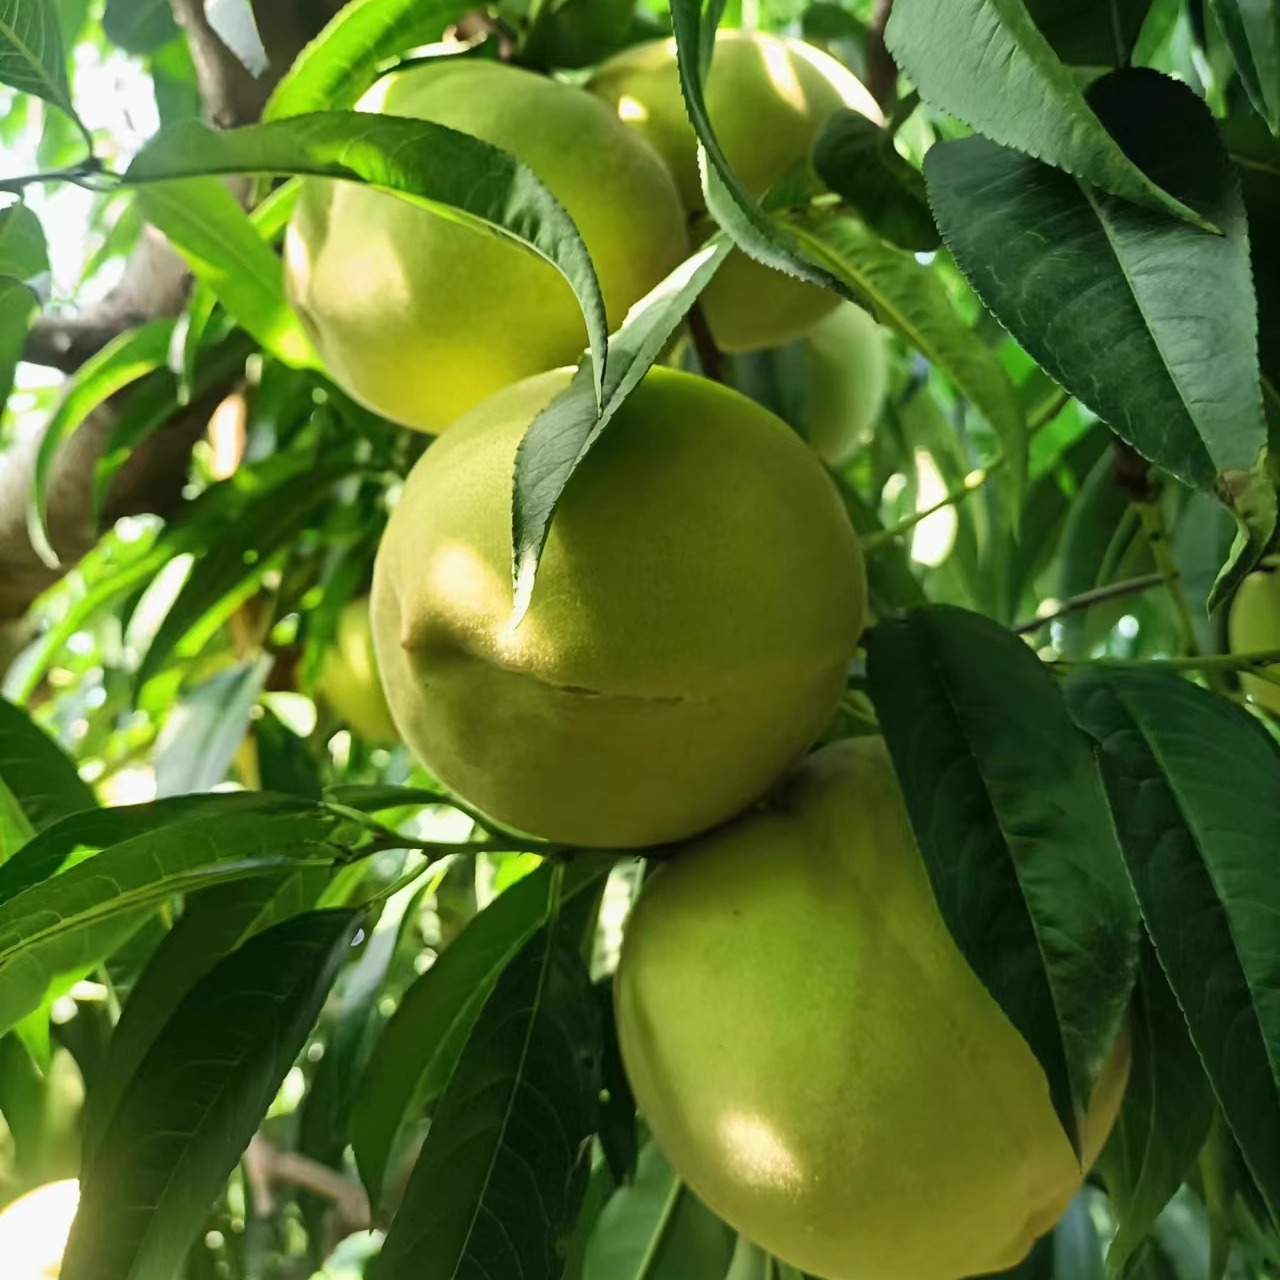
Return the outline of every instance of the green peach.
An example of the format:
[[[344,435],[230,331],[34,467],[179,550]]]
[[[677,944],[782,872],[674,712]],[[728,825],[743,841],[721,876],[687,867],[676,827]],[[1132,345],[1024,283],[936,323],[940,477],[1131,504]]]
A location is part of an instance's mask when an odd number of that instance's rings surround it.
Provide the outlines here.
[[[760,808],[680,849],[647,882],[627,926],[614,991],[623,1060],[641,1112],[674,1169],[717,1214],[784,1262],[827,1280],[949,1280],[1011,1269],[1056,1221],[1082,1183],[1083,1171],[1054,1113],[1046,1078],[1029,1047],[961,956],[938,911],[881,738],[838,741],[812,754]],[[1130,1066],[1127,1037],[1121,1036],[1105,1064],[1083,1129],[1086,1166],[1099,1153],[1117,1114]]]
[[[398,738],[379,676],[370,622],[370,607],[368,597],[361,597],[347,603],[339,617],[334,642],[325,652],[317,682],[317,691],[338,717],[363,737],[373,742],[395,742]]]
[[[1269,562],[1246,578],[1237,592],[1230,611],[1229,626],[1230,649],[1234,653],[1263,652],[1280,648],[1280,558]],[[1280,715],[1280,686],[1255,675],[1243,675],[1241,684],[1252,699],[1275,715]],[[1280,676],[1280,662],[1267,668],[1269,674]]]
[[[846,301],[816,326],[804,339],[806,391],[806,416],[801,430],[812,447],[829,465],[838,466],[847,460],[859,446],[866,443],[883,407],[888,381],[888,360],[884,332],[865,309]]]
[[[358,401],[400,423],[435,434],[491,394],[526,377],[576,361],[587,342],[584,323],[569,285],[547,262],[508,239],[360,184],[306,180],[286,238],[286,281],[290,299],[333,378]],[[599,100],[582,89],[503,64],[454,56],[385,77],[361,102],[360,109],[429,120],[471,134],[513,153],[538,175],[566,208],[583,236],[598,275],[611,329],[619,325],[630,307],[680,263],[687,251],[686,225],[670,177],[650,147],[622,125]]]
[[[809,152],[823,124],[836,110],[852,108],[878,121],[879,109],[862,83],[836,59],[800,40],[741,30],[719,32],[705,91],[709,116],[728,163],[752,197],[760,197]],[[588,86],[613,106],[619,117],[652,144],[669,165],[686,208],[695,215],[705,210],[698,167],[697,141],[680,92],[674,40],[642,43],[605,62]],[[722,267],[701,299],[713,335],[722,350],[737,352],[778,345],[798,338],[838,304],[837,296],[736,254]]]
[[[804,443],[781,421],[736,392],[688,374],[656,367],[633,394],[575,475],[553,522],[529,612],[512,628],[511,485],[516,448],[533,418],[570,379],[564,370],[511,387],[467,416],[427,451],[410,475],[378,552],[373,587],[373,632],[390,705],[403,739],[436,777],[497,822],[550,840],[597,847],[631,847],[677,840],[729,818],[757,798],[822,731],[837,707],[861,628],[865,588],[860,550],[831,482]]]

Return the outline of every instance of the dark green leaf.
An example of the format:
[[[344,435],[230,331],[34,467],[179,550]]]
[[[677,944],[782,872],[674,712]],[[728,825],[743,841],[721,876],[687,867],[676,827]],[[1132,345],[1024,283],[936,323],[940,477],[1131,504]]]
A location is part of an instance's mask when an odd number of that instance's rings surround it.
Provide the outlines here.
[[[1026,476],[1027,428],[1014,389],[998,358],[960,318],[938,276],[908,254],[880,240],[855,219],[823,217],[808,220],[788,219],[788,226],[813,256],[820,258],[870,305],[874,315],[939,368],[994,428],[1009,464],[1010,498],[1016,500]]]
[[[264,789],[316,800],[321,799],[322,787],[318,764],[304,738],[295,733],[269,708],[254,725],[258,760],[259,782]]]
[[[634,1185],[619,1189],[603,1210],[587,1249],[583,1280],[690,1280],[725,1276],[735,1251],[736,1233],[707,1209],[672,1170],[655,1143],[649,1142],[640,1153]]]
[[[867,642],[869,687],[943,917],[968,962],[1030,1045],[1047,1076],[1054,1108],[1073,1143],[1099,1069],[1119,1030],[1135,976],[1138,914],[1116,841],[1103,784],[1087,738],[1074,727],[1054,678],[1023,641],[981,616],[948,606],[927,606],[870,631]]]
[[[1280,747],[1243,708],[1175,676],[1100,668],[1074,677],[1067,688],[1073,715],[1101,746],[1103,768],[1124,852],[1149,933],[1219,1101],[1273,1217],[1280,1218],[1280,1008],[1273,995],[1280,987],[1280,953],[1275,944],[1280,907],[1280,882],[1275,873],[1276,832],[1280,830]]]
[[[574,946],[562,940],[553,921],[531,938],[503,972],[478,1018],[438,1107],[381,1254],[378,1280],[449,1280],[460,1275],[519,1276],[524,1280],[558,1280],[565,1266],[560,1243],[572,1230],[586,1187],[590,1141],[595,1128],[600,1082],[600,1032],[587,973]]]
[[[135,193],[147,221],[160,229],[188,263],[194,275],[212,291],[236,321],[274,355],[290,365],[305,366],[319,363],[308,338],[285,300],[282,262],[258,233],[248,215],[221,181],[215,178],[194,177],[144,186]]]
[[[1127,66],[1153,0],[1027,0],[1027,9],[1036,25],[1063,62],[1084,67],[1120,67]]]
[[[337,821],[326,815],[264,816],[237,812],[197,824],[159,829],[118,844],[20,892],[0,906],[0,1029],[8,1029],[38,1005],[55,977],[97,963],[136,928],[149,911],[178,894],[248,876],[269,874],[304,865],[330,865],[338,852],[329,842]]]
[[[293,918],[253,938],[205,976],[182,1001],[139,1065],[82,1180],[82,1197],[62,1268],[63,1280],[173,1280],[213,1201],[249,1142],[306,1039],[349,948],[359,917],[351,911],[324,911]]]
[[[317,176],[365,183],[396,193],[444,216],[503,234],[553,265],[571,286],[582,309],[595,366],[597,400],[602,390],[607,340],[605,308],[589,253],[569,215],[535,174],[513,156],[477,138],[428,121],[363,113],[329,111],[219,132],[194,122],[173,126],[146,145],[127,170],[126,181],[137,184],[226,173],[249,172]]]
[[[92,791],[80,778],[74,762],[15,705],[0,697],[0,864],[11,858],[17,849],[32,837],[68,814],[95,808],[97,803]]]
[[[1262,375],[1272,394],[1280,394],[1280,143],[1259,120],[1225,122],[1221,128],[1240,183],[1248,219],[1253,278],[1258,301],[1259,353]]]
[[[52,0],[0,0],[0,83],[24,93],[30,93],[60,108],[85,132],[72,106],[65,64],[60,23]]]
[[[1266,439],[1258,387],[1256,312],[1250,278],[1247,230],[1240,198],[1207,110],[1189,89],[1153,72],[1133,69],[1100,80],[1090,96],[1132,155],[1220,226],[1224,234],[1214,236],[1088,189],[1045,165],[976,137],[936,146],[927,157],[925,170],[933,206],[949,248],[985,303],[1048,371],[1143,455],[1187,483],[1213,490],[1230,502],[1230,487],[1251,470]]]
[[[1128,1086],[1120,1116],[1098,1164],[1117,1216],[1117,1230],[1106,1255],[1110,1273],[1122,1275],[1155,1225],[1155,1221],[1176,1192],[1207,1138],[1214,1111],[1213,1097],[1199,1059],[1189,1037],[1186,1022],[1151,946],[1144,943],[1130,1024],[1133,1056]]]
[[[1212,217],[1165,190],[1127,156],[1087,103],[1076,78],[1062,65],[1020,0],[919,0],[895,7],[885,35],[894,58],[926,102],[961,119],[992,141],[1033,157],[1123,199],[1183,219],[1199,227],[1213,227]]]
[[[1280,133],[1280,4],[1275,0],[1213,0],[1213,7],[1232,52],[1239,73],[1255,109],[1269,124],[1273,132]]]
[[[126,386],[165,364],[173,328],[172,320],[155,320],[120,335],[87,360],[69,380],[61,401],[46,427],[37,452],[34,478],[27,516],[28,532],[32,545],[47,565],[56,568],[59,564],[57,554],[50,544],[45,526],[47,489],[54,461],[61,446],[84,421],[111,396]]]
[[[168,0],[107,0],[102,22],[104,31],[108,39],[127,52],[135,54],[149,52],[175,38],[179,33]]]
[[[467,0],[350,0],[302,52],[276,88],[262,113],[265,121],[354,105],[365,89],[372,84],[383,64],[413,48],[437,40],[447,27],[474,6]]]
[[[602,1099],[599,1139],[614,1181],[621,1186],[635,1179],[638,1154],[638,1131],[635,1100],[623,1065],[615,1020],[612,978],[607,978],[595,983],[595,991],[600,1003],[604,1040],[604,1050],[602,1066],[605,1095]]]
[[[371,813],[406,807],[452,806],[453,802],[447,793],[415,787],[377,784],[344,784],[325,788],[325,798],[330,802],[363,812]]]
[[[169,716],[156,748],[155,771],[158,795],[166,797],[185,793],[209,791],[226,779],[228,769],[249,728],[251,713],[256,704],[274,660],[265,654],[254,661],[243,661],[217,673],[185,694]]]
[[[638,386],[731,249],[727,241],[719,237],[681,265],[633,308],[612,343],[602,407],[598,409],[591,375],[590,352],[583,355],[571,384],[534,419],[517,448],[512,510],[512,530],[515,620],[522,618],[530,603],[539,560],[560,498],[576,470],[632,391]]]
[[[131,992],[110,1041],[106,1059],[90,1090],[84,1122],[84,1147],[89,1160],[144,1057],[192,986],[224,957],[262,929],[311,907],[328,874],[324,868],[305,869],[230,883],[190,895],[181,917],[160,943]]]
[[[898,154],[889,133],[878,124],[853,110],[840,110],[828,118],[813,147],[812,162],[823,182],[851,206],[873,231],[903,249],[928,252],[937,248],[941,240],[929,209],[925,185],[921,173]]]
[[[412,1113],[438,1100],[451,1078],[469,1034],[505,968],[534,935],[544,920],[552,868],[546,866],[514,886],[481,912],[407,991],[373,1053],[353,1107],[351,1133],[357,1162],[373,1203],[378,1204],[396,1136]],[[579,864],[571,868],[562,894],[563,905],[598,887],[607,867],[584,868]]]

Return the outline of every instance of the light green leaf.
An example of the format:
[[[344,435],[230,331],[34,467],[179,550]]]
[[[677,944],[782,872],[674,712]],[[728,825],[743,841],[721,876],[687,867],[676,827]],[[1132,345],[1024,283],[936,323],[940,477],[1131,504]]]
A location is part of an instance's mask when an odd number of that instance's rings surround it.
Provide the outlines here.
[[[60,403],[45,429],[36,458],[34,481],[27,511],[27,529],[32,545],[45,563],[52,568],[58,567],[59,559],[49,540],[45,522],[47,488],[54,461],[61,446],[84,421],[111,396],[138,379],[164,365],[173,328],[172,320],[155,320],[115,338],[82,365],[69,381]]]
[[[649,1142],[640,1153],[635,1181],[615,1193],[600,1215],[587,1249],[582,1280],[689,1280],[693,1277],[724,1277],[734,1257],[737,1233],[708,1210],[673,1171],[654,1142]]]
[[[265,121],[353,105],[376,77],[381,65],[413,48],[438,39],[446,27],[474,6],[466,0],[350,0],[299,56],[277,86],[262,113]]]
[[[886,31],[886,42],[896,61],[926,102],[962,120],[990,140],[1029,155],[1122,198],[1208,229],[1214,225],[1202,214],[1166,192],[1129,159],[1086,102],[1077,78],[1063,66],[1020,0],[912,0],[895,7]]]
[[[148,222],[160,229],[187,262],[196,278],[208,287],[240,325],[253,335],[270,354],[293,366],[318,366],[318,358],[284,297],[282,262],[264,240],[240,205],[219,179],[197,177],[140,187],[135,195]]]
[[[674,271],[633,307],[612,343],[602,408],[598,412],[591,379],[590,352],[584,354],[571,384],[534,418],[517,449],[512,508],[512,524],[514,621],[523,617],[531,600],[538,564],[560,499],[575,472],[628,397],[645,376],[729,252],[730,243],[721,237],[708,244]]]
[[[1007,461],[1012,482],[1009,491],[1010,504],[1018,503],[1027,473],[1027,426],[1013,386],[998,357],[960,318],[937,275],[909,254],[878,238],[853,217],[789,217],[785,223],[803,246],[869,304],[877,320],[892,329],[946,375],[956,388],[992,425]]]

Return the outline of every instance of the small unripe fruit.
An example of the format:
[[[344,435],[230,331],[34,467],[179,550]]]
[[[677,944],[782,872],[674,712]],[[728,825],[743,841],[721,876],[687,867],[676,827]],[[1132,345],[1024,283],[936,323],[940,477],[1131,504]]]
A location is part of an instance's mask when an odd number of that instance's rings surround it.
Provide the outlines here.
[[[1247,577],[1241,585],[1232,604],[1229,622],[1230,649],[1234,653],[1262,652],[1280,649],[1280,560],[1273,560]],[[1280,715],[1280,686],[1258,676],[1246,674],[1242,676],[1242,685],[1252,700],[1276,715]],[[1280,676],[1280,663],[1268,667],[1268,673]]]
[[[286,241],[286,281],[291,301],[334,380],[362,404],[400,423],[435,434],[490,395],[525,377],[577,361],[586,343],[585,325],[570,287],[551,265],[509,239],[359,184],[315,179],[304,182]],[[669,175],[650,147],[622,126],[600,100],[580,89],[507,65],[458,56],[385,77],[361,102],[360,109],[434,121],[500,146],[530,166],[565,207],[583,236],[599,278],[611,329],[619,326],[628,309],[683,260],[688,246],[684,218]]]
[[[615,1006],[623,1060],[641,1113],[676,1172],[713,1211],[781,1260],[825,1280],[953,1280],[1011,1269],[1058,1219],[1083,1180],[1083,1170],[1053,1110],[1046,1078],[1031,1050],[961,955],[942,920],[881,738],[837,742],[814,753],[756,811],[677,850],[647,881],[627,926],[616,980]],[[1123,1034],[1104,1065],[1082,1132],[1086,1169],[1100,1151],[1118,1113],[1130,1062]]]
[[[883,407],[888,381],[888,362],[884,331],[865,309],[846,301],[816,326],[804,340],[806,392],[805,411],[802,433],[822,459],[834,467],[846,462],[859,446],[866,443]]]
[[[835,111],[849,107],[879,121],[880,113],[874,99],[853,73],[829,55],[804,42],[763,33],[727,29],[718,34],[704,96],[713,128],[729,165],[750,195],[757,199],[808,155],[823,124]],[[667,161],[687,210],[694,215],[705,209],[699,172],[697,141],[681,95],[674,40],[639,44],[604,63],[588,87],[612,104],[621,119],[645,137]],[[738,352],[778,345],[800,337],[838,304],[838,295],[758,264],[737,252],[721,268],[701,299],[715,342],[725,351]]]
[[[370,609],[368,596],[349,601],[340,614],[333,643],[324,654],[316,690],[342,721],[364,738],[374,742],[395,742],[398,738],[378,672],[370,621]]]
[[[735,391],[687,374],[655,367],[632,395],[571,480],[552,525],[528,614],[512,629],[511,480],[517,446],[534,417],[570,381],[568,370],[533,379],[498,395],[445,433],[412,471],[378,552],[373,591],[374,636],[390,704],[404,740],[436,778],[499,823],[551,840],[596,847],[642,846],[676,840],[725,820],[753,801],[822,731],[836,710],[861,628],[865,588],[860,550],[830,479],[802,441],[785,424]]]

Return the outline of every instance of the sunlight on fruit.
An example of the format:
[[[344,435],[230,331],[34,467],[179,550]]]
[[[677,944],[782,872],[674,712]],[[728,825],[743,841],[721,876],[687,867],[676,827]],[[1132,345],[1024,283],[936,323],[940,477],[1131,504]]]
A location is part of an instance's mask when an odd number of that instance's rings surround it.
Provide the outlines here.
[[[628,123],[635,123],[642,122],[648,119],[649,113],[644,104],[631,95],[623,94],[619,100],[617,107],[617,113],[620,119]]]
[[[798,111],[804,111],[806,104],[804,92],[790,60],[792,46],[780,43],[761,41],[759,46],[771,85],[782,99]]]
[[[802,1170],[796,1158],[784,1142],[762,1117],[739,1113],[730,1113],[723,1117],[720,1128],[725,1151],[731,1153],[731,1159],[746,1180],[755,1185],[785,1191],[802,1179]]]
[[[5,1280],[56,1280],[61,1270],[62,1257],[79,1202],[79,1183],[72,1179],[41,1186],[12,1202],[0,1214],[0,1252]]]

